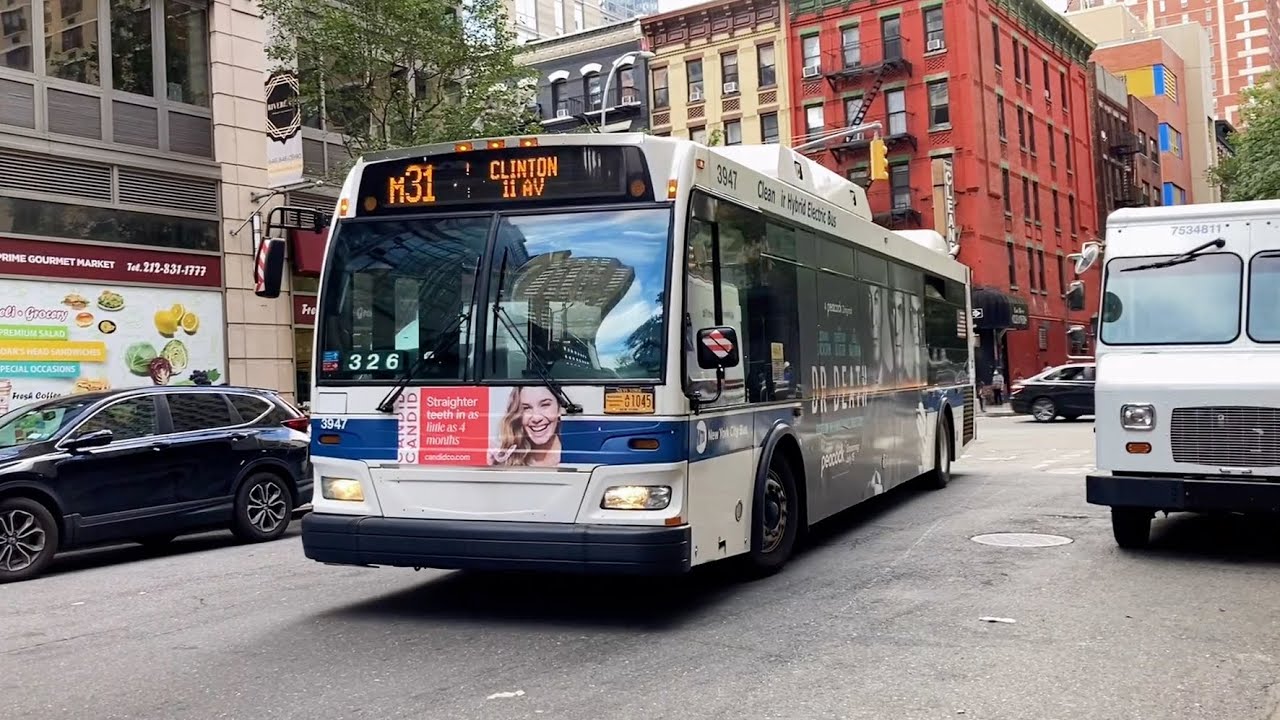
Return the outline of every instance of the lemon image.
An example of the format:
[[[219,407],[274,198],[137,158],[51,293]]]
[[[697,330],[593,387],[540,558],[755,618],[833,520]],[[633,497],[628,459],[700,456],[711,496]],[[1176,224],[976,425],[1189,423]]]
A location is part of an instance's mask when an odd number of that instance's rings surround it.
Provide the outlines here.
[[[165,336],[170,337],[177,331],[179,320],[171,310],[160,310],[155,313],[154,320],[154,324],[158,332]]]
[[[199,317],[194,313],[188,312],[181,317],[180,324],[183,330],[189,335],[195,334],[199,328]]]
[[[186,312],[186,311],[183,305],[179,303],[174,303],[170,309],[170,311],[173,315],[176,321],[181,321]]]

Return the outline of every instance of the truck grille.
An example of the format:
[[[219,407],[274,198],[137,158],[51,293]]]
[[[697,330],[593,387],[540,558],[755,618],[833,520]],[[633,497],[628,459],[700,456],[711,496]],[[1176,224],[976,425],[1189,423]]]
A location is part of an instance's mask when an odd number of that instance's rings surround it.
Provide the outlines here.
[[[1171,437],[1173,458],[1176,462],[1231,467],[1263,467],[1280,466],[1280,408],[1224,406],[1217,407],[1177,408],[1172,412]]]

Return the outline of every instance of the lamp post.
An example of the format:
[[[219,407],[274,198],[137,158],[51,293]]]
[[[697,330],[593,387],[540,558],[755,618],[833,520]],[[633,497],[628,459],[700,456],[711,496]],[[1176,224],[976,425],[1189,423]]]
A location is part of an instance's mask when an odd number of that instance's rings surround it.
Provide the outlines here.
[[[614,60],[606,77],[602,91],[602,97],[599,126],[603,131],[608,105],[608,94],[613,76],[622,65],[633,64],[638,59],[650,60],[656,56],[652,51],[642,50],[622,55]]]

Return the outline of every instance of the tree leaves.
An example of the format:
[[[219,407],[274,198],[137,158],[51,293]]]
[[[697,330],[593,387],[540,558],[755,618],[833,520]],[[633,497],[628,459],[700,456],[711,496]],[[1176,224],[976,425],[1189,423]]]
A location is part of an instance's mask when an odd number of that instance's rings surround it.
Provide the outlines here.
[[[1272,72],[1260,78],[1254,86],[1243,90],[1240,104],[1243,129],[1227,140],[1235,154],[1225,158],[1210,172],[1214,179],[1222,185],[1225,198],[1231,201],[1242,201],[1280,198],[1280,73]]]
[[[268,57],[275,65],[297,67],[304,117],[327,117],[328,129],[345,134],[348,153],[354,157],[370,151],[490,136],[539,132],[536,104],[536,79],[530,70],[515,64],[516,49],[502,0],[470,0],[460,5],[452,0],[346,0],[340,4],[307,0],[261,0],[260,5],[278,39],[268,47]]]

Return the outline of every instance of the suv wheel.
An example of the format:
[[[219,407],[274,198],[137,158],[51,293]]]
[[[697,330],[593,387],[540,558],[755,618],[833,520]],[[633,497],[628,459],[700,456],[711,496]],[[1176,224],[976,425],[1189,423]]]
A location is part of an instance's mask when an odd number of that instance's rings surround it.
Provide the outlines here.
[[[59,539],[58,526],[52,514],[42,504],[24,497],[12,497],[0,501],[0,583],[23,581],[38,576],[47,568],[57,550]]]
[[[241,540],[248,542],[259,542],[277,539],[285,533],[291,520],[293,505],[292,495],[284,480],[271,472],[261,472],[250,476],[242,485],[237,495],[233,531]]]

